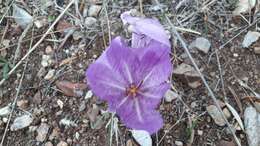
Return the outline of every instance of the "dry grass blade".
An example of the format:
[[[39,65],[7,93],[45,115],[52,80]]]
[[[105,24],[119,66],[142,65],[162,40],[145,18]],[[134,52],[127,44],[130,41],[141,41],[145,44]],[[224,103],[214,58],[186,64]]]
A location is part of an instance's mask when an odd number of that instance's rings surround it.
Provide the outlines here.
[[[260,94],[255,92],[254,90],[241,80],[239,79],[237,79],[239,84],[243,87],[251,91],[256,97],[260,99]]]
[[[233,115],[237,121],[243,131],[244,131],[244,126],[242,121],[238,113],[237,112],[229,103],[225,102],[225,103],[227,107]]]
[[[6,127],[5,128],[1,141],[0,146],[3,146],[4,141],[7,133],[8,129],[11,119],[14,109],[16,105],[17,100],[19,96],[18,96],[20,92],[21,87],[23,79],[27,65],[27,61],[26,64],[24,68],[24,70],[19,83],[18,88],[16,93],[15,98],[12,104],[11,113],[9,115]]]
[[[240,142],[231,126],[225,116],[213,92],[209,86],[205,78],[201,72],[199,68],[195,62],[195,61],[192,56],[186,44],[182,38],[176,30],[174,26],[171,22],[167,16],[165,16],[168,22],[172,28],[172,30],[175,36],[177,37],[181,44],[188,56],[196,70],[199,74],[203,83],[206,87],[208,91],[210,96],[214,102],[218,109],[225,121],[228,127],[232,133],[233,136],[238,146],[241,146]]]
[[[74,2],[76,0],[72,0],[62,12],[56,19],[52,24],[41,38],[27,53],[15,66],[11,69],[7,75],[9,76],[15,71],[17,67],[21,65],[24,60],[32,53],[45,38],[54,27],[56,24],[62,17],[65,13],[70,7]],[[0,87],[6,80],[5,78],[0,81]]]
[[[240,112],[243,112],[243,109],[242,104],[239,97],[237,95],[234,90],[235,89],[232,89],[229,85],[228,88],[232,94],[239,108]]]

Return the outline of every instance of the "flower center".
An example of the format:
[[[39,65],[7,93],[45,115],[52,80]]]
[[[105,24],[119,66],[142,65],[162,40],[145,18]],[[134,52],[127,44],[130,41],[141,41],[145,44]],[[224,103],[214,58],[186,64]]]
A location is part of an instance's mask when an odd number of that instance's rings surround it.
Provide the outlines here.
[[[136,97],[139,87],[134,85],[130,85],[130,86],[131,87],[127,88],[126,93],[127,95],[132,97]]]

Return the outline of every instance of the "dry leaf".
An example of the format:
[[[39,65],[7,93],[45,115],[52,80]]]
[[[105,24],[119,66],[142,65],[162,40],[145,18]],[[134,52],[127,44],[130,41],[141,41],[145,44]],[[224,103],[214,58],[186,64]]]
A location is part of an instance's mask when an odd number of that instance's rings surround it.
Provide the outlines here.
[[[74,83],[67,81],[56,81],[55,83],[56,85],[62,92],[63,93],[67,96],[70,96],[79,97],[83,96],[84,92],[85,91],[87,87],[85,83]]]
[[[88,110],[87,113],[88,116],[91,122],[97,121],[96,120],[99,113],[99,109],[97,105],[93,104],[93,107]]]
[[[11,105],[8,105],[2,108],[0,108],[0,117],[3,116],[9,115],[9,114],[11,111]]]
[[[198,37],[200,38],[195,38],[197,39],[193,41],[190,45],[191,48],[195,48],[194,47],[203,52],[206,54],[207,54],[211,46],[211,44],[209,40],[203,37]]]
[[[77,59],[76,55],[75,57],[65,58],[67,59],[62,60],[60,64],[58,65],[60,66],[71,63],[73,60]]]
[[[233,12],[234,15],[239,15],[239,14],[248,12],[253,8],[254,8],[256,4],[256,0],[240,0],[237,2],[237,6],[236,8]]]
[[[60,31],[66,34],[70,32],[70,31],[74,31],[75,29],[75,27],[71,24],[63,20],[64,21],[59,21],[56,28],[57,31]]]
[[[229,103],[225,102],[225,103],[227,107],[230,111],[236,120],[243,131],[244,131],[244,126],[242,121],[238,113],[237,112]]]

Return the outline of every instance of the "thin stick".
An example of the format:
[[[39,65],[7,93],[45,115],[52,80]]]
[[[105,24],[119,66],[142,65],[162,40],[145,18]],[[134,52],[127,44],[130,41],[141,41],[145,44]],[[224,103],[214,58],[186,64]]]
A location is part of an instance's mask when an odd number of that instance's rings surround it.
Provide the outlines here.
[[[220,50],[225,47],[225,46],[231,42],[242,33],[255,24],[260,20],[260,18],[257,19],[252,23],[242,30],[237,34],[234,36],[229,40],[219,47],[219,51]]]
[[[21,55],[21,48],[22,44],[21,46],[23,40],[27,33],[27,31],[28,33],[30,29],[33,25],[33,23],[29,23],[31,24],[27,25],[27,27],[26,27],[21,35],[18,40],[18,44],[15,52],[14,57],[12,64],[15,64],[18,59],[20,59]]]
[[[165,16],[168,22],[172,28],[173,33],[174,33],[179,40],[181,44],[188,56],[197,72],[199,73],[200,77],[208,91],[210,96],[214,102],[216,106],[220,113],[221,113],[222,117],[227,125],[233,136],[238,146],[241,146],[240,142],[231,126],[225,116],[215,96],[213,92],[209,86],[205,78],[201,72],[199,68],[195,62],[195,61],[192,56],[186,44],[182,38],[176,30],[175,28],[167,16]]]
[[[137,0],[139,1],[139,5],[141,14],[143,14],[143,1],[141,0]]]
[[[3,20],[9,11],[9,10],[14,2],[16,0],[12,0],[12,1],[5,12],[2,16],[0,20],[0,24],[1,24]]]
[[[108,35],[109,39],[109,41],[110,43],[112,39],[111,36],[111,32],[110,21],[108,16],[107,7],[107,1],[105,1],[104,4],[104,9],[106,17],[107,25],[109,36]]]
[[[18,97],[18,96],[20,92],[21,87],[25,72],[27,65],[27,61],[26,64],[24,68],[24,70],[19,83],[18,88],[16,93],[15,98],[12,104],[11,112],[8,118],[7,124],[5,128],[4,135],[3,133],[2,139],[0,145],[1,146],[3,146],[4,140],[6,136],[8,129],[12,116],[14,109],[15,108]]]
[[[216,52],[216,55],[218,66],[220,77],[221,84],[222,88],[222,91],[224,95],[224,99],[227,103],[227,98],[225,88],[223,77],[222,72],[222,70],[219,58],[218,53],[218,51],[214,51]]]
[[[65,13],[70,7],[74,2],[76,0],[72,0],[62,12],[53,23],[41,38],[27,53],[9,72],[7,75],[8,76],[9,76],[15,71],[17,67],[19,67],[24,60],[32,53],[45,38],[48,34],[54,27],[56,24],[62,17]],[[0,87],[6,80],[5,78],[0,81]]]
[[[3,34],[1,38],[1,41],[2,43],[8,30],[9,25],[9,21],[8,20],[4,30]]]
[[[10,115],[8,119],[8,121],[3,135],[0,146],[2,146],[6,135],[7,133],[8,128],[10,123],[10,121],[12,117],[13,112],[17,101],[18,100],[18,96],[21,88],[23,77],[24,79],[24,75],[27,67],[28,62],[28,58],[26,61],[26,63],[24,67],[23,73],[19,83],[16,95],[12,105],[12,107]],[[34,32],[34,26],[32,29],[32,37],[30,43],[30,48],[32,47]]]

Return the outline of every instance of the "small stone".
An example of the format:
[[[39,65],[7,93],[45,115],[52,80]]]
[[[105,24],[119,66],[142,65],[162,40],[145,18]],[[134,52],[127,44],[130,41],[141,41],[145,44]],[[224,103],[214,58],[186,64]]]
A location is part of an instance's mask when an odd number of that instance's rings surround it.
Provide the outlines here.
[[[58,106],[62,109],[64,104],[63,101],[62,102],[59,98],[57,101]]]
[[[68,145],[65,141],[61,141],[56,145],[59,146],[68,146]]]
[[[34,23],[37,28],[40,28],[44,26],[44,21],[39,20],[35,20]]]
[[[43,60],[42,59],[41,64],[43,67],[47,67],[49,65],[48,62],[49,61]]]
[[[90,90],[86,93],[85,98],[86,100],[92,97],[93,96],[93,92]]]
[[[85,36],[79,31],[75,31],[72,36],[73,36],[73,40],[77,41]]]
[[[97,57],[96,53],[95,55],[94,53],[93,58],[96,59]]]
[[[13,123],[10,127],[11,131],[15,131],[21,129],[22,129],[29,126],[33,121],[33,119],[31,115],[26,114],[24,115],[23,115],[19,117],[15,118],[14,122]]]
[[[249,47],[250,45],[257,41],[260,36],[260,33],[259,32],[249,31],[248,31],[244,38],[243,43],[242,41],[242,46],[245,48]]]
[[[53,144],[49,141],[47,142],[46,142],[44,146],[53,146]]]
[[[5,123],[9,122],[8,121],[8,118],[5,117],[1,120]]]
[[[2,44],[5,46],[3,47],[8,47],[9,46],[11,41],[7,39],[3,39]]]
[[[176,69],[174,69],[173,74],[181,76],[184,76],[184,78],[193,78],[200,79],[200,75],[198,73],[195,69],[195,68],[188,64],[183,63],[179,65],[179,67],[178,65]]]
[[[191,108],[194,108],[198,106],[196,102],[197,101],[195,101],[191,103]]]
[[[29,101],[24,99],[17,101],[17,106],[21,109],[26,109],[28,106]]]
[[[202,130],[198,130],[197,132],[199,136],[202,136],[203,135],[203,131]]]
[[[255,54],[260,54],[260,47],[255,47],[254,50]]]
[[[52,62],[51,57],[50,55],[43,55],[42,58],[41,65],[44,67],[46,67],[52,64],[53,60]]]
[[[203,37],[198,37],[200,38],[196,38],[196,40],[192,42],[190,46],[191,48],[195,47],[206,54],[207,54],[210,48],[211,44],[208,39],[207,39]]]
[[[209,113],[209,114],[213,119],[216,124],[220,126],[225,126],[225,124],[226,124],[224,119],[219,111],[215,105],[211,105],[206,108],[208,113]]]
[[[203,84],[199,81],[193,81],[195,82],[190,82],[188,83],[189,87],[192,87],[190,88],[195,89],[202,85]]]
[[[78,141],[80,137],[80,134],[77,132],[75,133],[75,137]]]
[[[6,116],[10,114],[11,112],[11,105],[6,105],[8,106],[5,106],[1,108],[0,109],[0,118],[2,116]]]
[[[79,112],[81,112],[85,110],[86,108],[86,104],[84,100],[82,103],[81,101],[79,108]]]
[[[53,52],[53,50],[51,46],[49,45],[48,45],[45,50],[45,53],[48,54],[52,54]]]
[[[52,130],[52,132],[49,137],[49,140],[52,140],[56,138],[59,138],[60,133],[60,129],[56,127]]]
[[[66,141],[68,145],[71,145],[73,141],[71,138],[67,138]]]
[[[170,102],[175,99],[179,97],[180,95],[175,92],[173,92],[173,91],[169,89],[169,91],[168,89],[164,96],[166,102]]]
[[[183,142],[179,141],[175,141],[175,145],[178,146],[183,146]]]
[[[85,20],[85,25],[90,28],[94,28],[92,27],[95,26],[97,21],[97,19],[93,17],[87,17]]]
[[[260,141],[260,137],[259,133],[260,129],[260,114],[254,107],[250,106],[247,106],[244,112],[244,119],[245,131],[247,135],[247,139],[249,146],[259,146]]]
[[[239,56],[238,53],[233,53],[233,56],[237,58]]]
[[[34,94],[32,101],[34,102],[32,103],[39,104],[40,104],[42,99],[42,96],[41,91],[37,91],[35,95]]]
[[[49,70],[47,74],[44,78],[45,80],[49,80],[52,79],[55,74],[55,69],[50,69],[52,70]]]
[[[49,125],[45,123],[41,123],[41,124],[37,129],[37,134],[36,139],[37,141],[42,142],[45,140],[49,130],[50,126]]]
[[[230,111],[226,108],[224,108],[223,111],[224,114],[227,119],[231,117],[231,115]]]
[[[88,16],[95,17],[97,17],[102,7],[99,5],[91,5],[88,10]]]
[[[126,146],[134,146],[134,142],[130,139],[128,141],[127,139]]]

